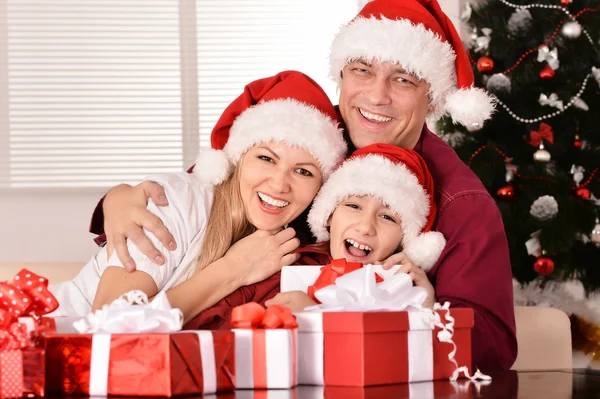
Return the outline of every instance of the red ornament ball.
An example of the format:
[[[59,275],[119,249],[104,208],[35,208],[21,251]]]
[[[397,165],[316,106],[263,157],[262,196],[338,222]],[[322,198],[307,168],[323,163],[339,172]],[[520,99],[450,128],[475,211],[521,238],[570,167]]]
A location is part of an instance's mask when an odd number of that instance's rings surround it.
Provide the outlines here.
[[[591,191],[588,189],[584,187],[579,187],[576,191],[576,195],[581,198],[585,200],[588,200],[591,196]]]
[[[497,190],[497,196],[501,198],[508,199],[512,199],[514,196],[514,187],[510,184],[508,184],[504,186]]]
[[[570,5],[572,1],[573,0],[560,0],[560,4],[564,7],[566,7]]]
[[[583,141],[578,137],[580,136],[576,136],[574,141],[573,144],[574,148],[579,149],[581,149],[583,145]]]
[[[539,75],[541,79],[546,80],[550,80],[554,78],[555,76],[555,72],[550,66],[546,66],[541,70]]]
[[[494,68],[494,62],[490,57],[484,56],[480,58],[479,58],[477,62],[477,67],[478,71],[482,73],[486,73],[492,71]]]
[[[552,273],[554,269],[554,261],[548,257],[544,257],[542,256],[537,259],[534,264],[534,270],[539,274],[544,276],[548,275]]]

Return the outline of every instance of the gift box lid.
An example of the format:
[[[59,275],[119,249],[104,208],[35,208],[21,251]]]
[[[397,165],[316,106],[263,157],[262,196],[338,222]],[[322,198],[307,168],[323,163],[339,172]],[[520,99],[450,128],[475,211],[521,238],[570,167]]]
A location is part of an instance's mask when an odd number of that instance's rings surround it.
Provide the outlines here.
[[[299,332],[358,333],[362,334],[367,333],[418,330],[431,330],[431,323],[427,321],[431,315],[421,311],[371,311],[367,312],[295,312],[299,327]],[[468,308],[455,308],[450,310],[450,315],[455,321],[454,328],[472,328],[474,323],[473,309]],[[442,322],[446,323],[446,310],[439,311]]]

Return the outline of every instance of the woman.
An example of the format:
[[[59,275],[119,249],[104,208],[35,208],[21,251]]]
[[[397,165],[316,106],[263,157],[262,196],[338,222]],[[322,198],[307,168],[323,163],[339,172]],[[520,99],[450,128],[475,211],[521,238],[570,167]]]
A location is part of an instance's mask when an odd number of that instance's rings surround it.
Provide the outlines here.
[[[205,149],[200,152],[193,173],[168,174],[148,178],[164,186],[169,203],[167,207],[158,207],[150,201],[147,208],[157,215],[175,236],[178,246],[174,252],[160,245],[158,239],[147,233],[165,258],[164,266],[157,266],[129,242],[128,247],[136,262],[137,271],[128,273],[112,249],[104,249],[89,262],[74,280],[49,287],[62,305],[52,316],[81,316],[110,302],[129,290],[141,289],[150,297],[165,290],[173,307],[181,308],[185,322],[239,288],[264,280],[295,260],[297,255],[290,253],[300,245],[293,229],[283,228],[306,210],[323,182],[344,158],[346,148],[335,110],[324,91],[312,80],[299,72],[289,71],[250,83],[242,94],[224,111],[212,134],[228,141],[222,151]]]

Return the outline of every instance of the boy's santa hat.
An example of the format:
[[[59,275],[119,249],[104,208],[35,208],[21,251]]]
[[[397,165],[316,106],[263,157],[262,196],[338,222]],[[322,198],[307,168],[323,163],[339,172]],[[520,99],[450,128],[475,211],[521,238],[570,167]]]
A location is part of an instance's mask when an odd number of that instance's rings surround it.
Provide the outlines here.
[[[490,117],[494,109],[494,100],[481,89],[473,87],[474,79],[468,56],[457,32],[449,18],[444,14],[436,0],[373,0],[366,4],[353,21],[342,27],[333,42],[330,57],[330,73],[339,84],[344,66],[353,61],[361,58],[367,61],[391,62],[400,64],[404,69],[430,84],[430,102],[434,107],[433,116],[439,117],[447,112],[455,122],[470,127],[482,126],[483,122]]]
[[[338,204],[350,196],[375,196],[388,206],[393,212],[400,216],[403,234],[402,250],[414,264],[427,271],[435,264],[445,246],[446,241],[441,233],[431,231],[436,215],[436,205],[433,197],[434,193],[433,179],[424,161],[415,151],[386,144],[375,144],[358,149],[336,170],[322,187],[315,199],[308,216],[308,222],[312,232],[319,242],[329,240],[328,221]]]
[[[230,104],[225,110],[211,133],[211,144],[214,149],[200,148],[193,171],[196,176],[204,183],[215,185],[222,183],[229,177],[244,153],[255,145],[261,143],[280,142],[307,150],[317,161],[325,180],[343,160],[347,150],[336,110],[324,91],[315,81],[300,72],[286,71],[271,77],[254,81],[246,86],[243,93]]]

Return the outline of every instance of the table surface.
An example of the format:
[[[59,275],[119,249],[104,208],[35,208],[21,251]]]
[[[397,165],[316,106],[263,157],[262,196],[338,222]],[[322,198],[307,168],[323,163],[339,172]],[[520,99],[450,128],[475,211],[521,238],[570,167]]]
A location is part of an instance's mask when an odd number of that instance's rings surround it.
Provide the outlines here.
[[[231,399],[379,399],[391,398],[395,399],[408,398],[415,399],[442,398],[453,399],[460,398],[535,399],[600,398],[600,370],[578,369],[551,371],[512,371],[496,373],[490,373],[492,381],[471,381],[464,379],[453,382],[446,380],[406,384],[371,387],[364,388],[301,386],[288,390],[242,390],[214,395],[207,395],[202,398]]]

